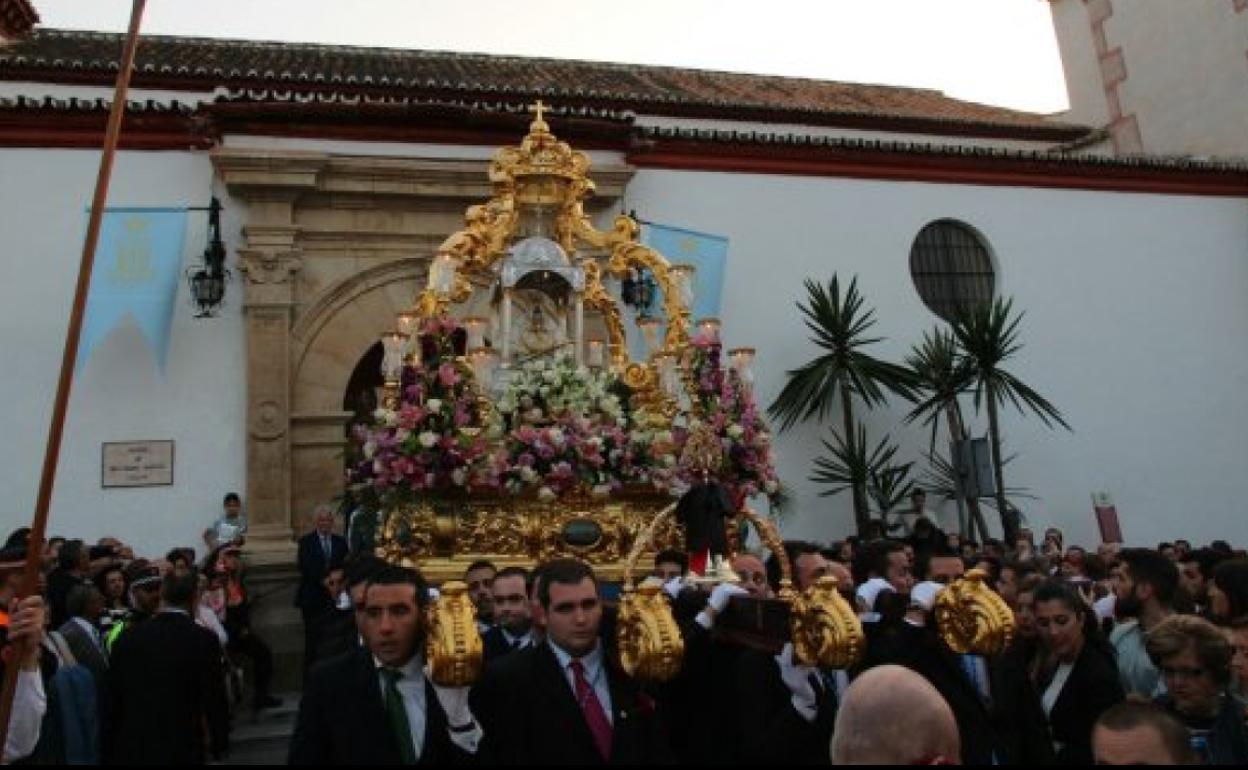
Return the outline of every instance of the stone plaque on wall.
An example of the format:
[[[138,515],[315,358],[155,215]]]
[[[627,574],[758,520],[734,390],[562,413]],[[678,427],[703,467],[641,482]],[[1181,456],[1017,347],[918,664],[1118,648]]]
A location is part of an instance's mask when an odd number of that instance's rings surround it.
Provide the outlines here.
[[[104,488],[173,485],[174,451],[174,440],[148,440],[147,441],[105,442],[102,446],[102,484]]]

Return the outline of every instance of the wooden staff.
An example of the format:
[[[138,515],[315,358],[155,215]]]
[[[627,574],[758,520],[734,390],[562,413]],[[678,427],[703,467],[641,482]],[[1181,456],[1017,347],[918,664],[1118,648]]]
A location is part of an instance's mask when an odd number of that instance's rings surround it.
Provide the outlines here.
[[[88,226],[83,249],[48,437],[35,513],[30,532],[25,565],[18,596],[25,597],[36,592],[47,521],[68,404],[97,243],[125,106],[126,97],[137,46],[139,25],[146,0],[133,0],[131,18],[122,58],[117,76]],[[0,693],[0,748],[6,743],[17,680],[18,664],[15,658],[5,669],[3,689]]]

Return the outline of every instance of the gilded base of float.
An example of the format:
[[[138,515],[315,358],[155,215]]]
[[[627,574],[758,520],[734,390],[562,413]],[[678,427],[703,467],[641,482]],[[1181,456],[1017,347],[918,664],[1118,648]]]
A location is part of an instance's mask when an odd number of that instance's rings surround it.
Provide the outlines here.
[[[462,578],[467,567],[476,560],[487,559],[499,567],[518,566],[529,568],[540,562],[558,557],[575,557],[590,563],[601,580],[615,582],[623,578],[625,562],[635,543],[658,514],[674,501],[666,495],[640,493],[615,495],[605,498],[580,497],[543,501],[528,496],[472,495],[454,498],[430,498],[387,512],[377,537],[376,553],[391,563],[418,568],[433,583]],[[683,535],[678,524],[670,518],[659,525],[648,554],[667,548],[682,550]]]

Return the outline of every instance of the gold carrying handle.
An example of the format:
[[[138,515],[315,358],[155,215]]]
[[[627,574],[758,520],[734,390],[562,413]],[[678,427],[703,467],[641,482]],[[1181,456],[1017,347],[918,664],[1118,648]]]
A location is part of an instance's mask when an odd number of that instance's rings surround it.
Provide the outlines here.
[[[972,653],[987,656],[1000,655],[1010,644],[1014,636],[1015,624],[1013,612],[1000,596],[986,585],[987,573],[978,569],[973,569],[941,591],[936,598],[934,613],[939,634],[945,643],[953,652],[961,654]]]
[[[673,514],[677,507],[677,503],[672,503],[658,513],[646,528],[635,540],[624,564],[623,579],[623,590],[627,592],[634,590],[633,574],[636,563],[644,552],[651,544],[658,527],[665,520]]]
[[[478,679],[483,667],[483,644],[477,625],[475,608],[471,601],[466,584],[460,581],[450,581],[442,584],[439,597],[432,605],[429,611],[430,622],[426,643],[426,657],[430,666],[430,676],[434,683],[446,687],[462,687],[471,685]]]
[[[638,590],[634,588],[633,574],[636,563],[652,541],[657,528],[676,510],[676,504],[671,504],[658,513],[643,532],[636,539],[624,564],[624,579],[617,620],[617,644],[621,665],[627,674],[639,680],[661,682],[670,680],[680,671],[684,650],[684,642],[661,587],[648,582]]]
[[[746,506],[740,513],[756,527],[763,542],[780,563],[781,571],[779,598],[790,605],[790,629],[795,659],[801,664],[833,669],[848,668],[858,661],[865,650],[865,635],[853,607],[837,591],[838,580],[830,576],[822,577],[800,594],[792,588],[792,564],[774,523],[758,515]]]

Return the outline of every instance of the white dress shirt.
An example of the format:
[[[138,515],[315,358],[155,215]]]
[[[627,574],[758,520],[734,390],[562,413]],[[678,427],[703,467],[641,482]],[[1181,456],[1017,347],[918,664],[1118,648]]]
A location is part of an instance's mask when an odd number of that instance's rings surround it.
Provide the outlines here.
[[[605,667],[601,642],[598,642],[591,651],[579,659],[584,669],[586,678],[594,690],[609,723],[614,725],[614,717],[607,673]],[[550,645],[575,697],[577,694],[574,673],[568,668],[574,657],[551,640]]]
[[[40,670],[36,669],[32,671],[20,670],[18,674],[8,733],[3,749],[2,764],[9,764],[30,754],[34,751],[39,740],[41,723],[46,710],[47,703]]]
[[[533,645],[534,642],[532,636],[531,631],[521,635],[514,635],[509,632],[504,627],[500,626],[500,631],[508,646],[514,649],[523,649]]]
[[[424,661],[420,655],[414,655],[400,670],[403,676],[396,682],[396,686],[403,700],[416,758],[419,759],[423,754],[428,708],[423,667]],[[472,729],[457,732],[448,728],[448,733],[452,742],[460,748],[469,753],[475,754],[482,735],[481,729],[474,719]],[[374,655],[373,659],[377,670],[377,678],[381,692],[383,705],[387,696],[387,681],[381,670],[387,667]]]

